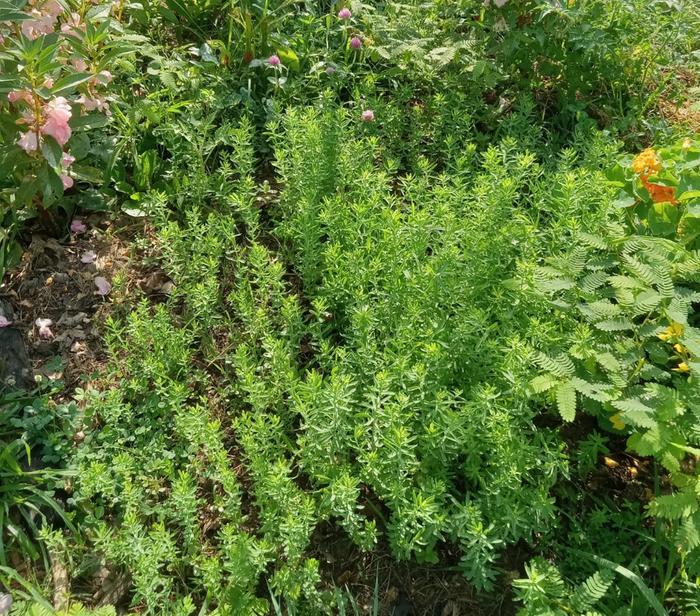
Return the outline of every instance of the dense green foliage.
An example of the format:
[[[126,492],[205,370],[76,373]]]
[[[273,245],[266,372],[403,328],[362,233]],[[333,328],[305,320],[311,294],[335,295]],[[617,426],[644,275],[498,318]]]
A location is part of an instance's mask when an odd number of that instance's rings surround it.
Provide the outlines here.
[[[145,221],[134,266],[161,270],[171,283],[168,293],[155,298],[115,281],[104,336],[111,360],[98,380],[47,419],[51,401],[11,399],[0,498],[4,520],[0,579],[19,594],[13,613],[52,613],[25,576],[47,591],[55,558],[70,572],[73,597],[91,606],[89,589],[101,566],[128,581],[122,606],[144,615],[365,613],[320,555],[318,536],[330,530],[360,554],[386,550],[394,560],[465,576],[480,597],[503,597],[510,592],[509,570],[519,569],[512,592],[522,614],[686,614],[700,611],[700,386],[700,250],[700,144],[653,113],[660,97],[683,102],[673,71],[697,69],[699,10],[691,3],[618,0],[393,3],[164,1],[117,4],[105,13],[89,74],[108,69],[116,75],[109,126],[70,139],[101,177],[75,177],[64,202],[91,208],[114,206]],[[50,134],[40,154],[15,143],[17,108],[8,105],[6,159],[53,170]],[[10,24],[24,5],[0,4],[2,62],[24,78],[13,46],[30,44]],[[28,205],[12,197],[26,173],[18,162],[4,188],[15,234]],[[66,52],[45,33],[30,43],[49,55]],[[622,461],[634,494],[623,494],[612,471]],[[12,573],[5,552],[31,563]],[[639,152],[652,139],[668,141],[669,147]],[[32,471],[30,454],[42,455],[46,468]],[[92,613],[78,603],[58,614]],[[381,597],[372,571],[376,614]]]

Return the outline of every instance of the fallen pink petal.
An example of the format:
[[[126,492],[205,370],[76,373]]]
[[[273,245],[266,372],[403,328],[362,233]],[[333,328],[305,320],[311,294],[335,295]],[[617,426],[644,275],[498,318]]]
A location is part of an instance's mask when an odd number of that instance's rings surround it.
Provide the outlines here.
[[[82,263],[87,264],[95,263],[97,259],[97,253],[93,251],[89,250],[83,253],[80,259]]]
[[[71,221],[70,229],[71,233],[76,234],[83,234],[87,229],[87,227],[80,219],[76,218]]]
[[[112,288],[111,284],[106,278],[99,276],[94,279],[95,286],[97,287],[97,294],[102,295],[100,296],[105,296],[109,294]]]
[[[54,337],[54,335],[50,328],[53,323],[51,319],[37,318],[35,324],[39,331],[38,332],[40,337],[45,339],[49,339]]]
[[[12,323],[5,316],[1,315],[0,316],[0,328],[4,328],[9,326]]]

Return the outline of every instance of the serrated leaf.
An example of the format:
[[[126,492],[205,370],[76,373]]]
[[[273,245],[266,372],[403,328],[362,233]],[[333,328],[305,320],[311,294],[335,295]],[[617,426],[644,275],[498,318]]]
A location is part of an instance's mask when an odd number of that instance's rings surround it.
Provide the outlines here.
[[[544,375],[539,375],[530,381],[530,387],[534,393],[542,393],[549,390],[556,385],[559,381],[554,377],[550,374],[542,374]]]
[[[601,353],[596,356],[596,360],[602,367],[611,372],[619,372],[621,368],[620,364],[616,357],[609,352]]]
[[[577,391],[588,398],[601,402],[609,402],[611,398],[610,392],[615,388],[612,385],[603,383],[590,383],[578,377],[573,377],[571,382]]]
[[[576,413],[576,390],[571,382],[567,382],[559,385],[556,391],[556,397],[558,409],[563,421],[570,422],[574,420]]]
[[[609,332],[618,331],[632,330],[636,327],[633,322],[622,318],[617,319],[610,319],[602,321],[595,323],[595,327],[603,331]]]

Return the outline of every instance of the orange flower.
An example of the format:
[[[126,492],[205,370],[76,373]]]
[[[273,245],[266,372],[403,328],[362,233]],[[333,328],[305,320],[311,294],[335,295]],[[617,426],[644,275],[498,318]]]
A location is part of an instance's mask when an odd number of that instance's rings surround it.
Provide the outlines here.
[[[649,183],[643,175],[642,178],[642,183],[649,193],[651,198],[654,203],[658,203],[667,202],[673,204],[677,204],[678,202],[675,198],[675,191],[674,187],[661,185],[657,184]]]

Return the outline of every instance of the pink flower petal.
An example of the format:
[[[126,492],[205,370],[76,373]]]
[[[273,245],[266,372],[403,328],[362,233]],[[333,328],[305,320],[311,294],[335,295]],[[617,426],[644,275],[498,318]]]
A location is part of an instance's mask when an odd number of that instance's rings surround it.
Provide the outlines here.
[[[38,134],[34,131],[28,131],[23,133],[19,140],[18,139],[17,144],[21,148],[27,153],[38,150]]]
[[[75,234],[79,234],[84,233],[87,229],[86,225],[78,218],[74,218],[71,223],[70,228],[71,233]]]
[[[88,250],[83,253],[81,257],[81,262],[85,264],[89,264],[94,263],[97,259],[97,253],[91,250]]]
[[[39,336],[45,339],[49,339],[54,337],[54,335],[50,328],[53,323],[51,319],[37,318],[35,324],[39,330]]]
[[[362,112],[361,118],[363,122],[371,122],[375,119],[374,112],[371,110],[366,110]]]
[[[60,178],[62,182],[64,190],[67,190],[74,186],[74,180],[68,175],[65,174],[60,176]]]
[[[10,325],[11,323],[5,316],[1,315],[0,316],[0,328],[4,328]]]
[[[65,151],[62,155],[61,165],[62,163],[63,168],[67,169],[76,160],[75,157],[66,152]]]
[[[102,296],[105,296],[111,292],[112,286],[104,277],[99,276],[94,279],[94,282],[97,288],[97,293]]]

